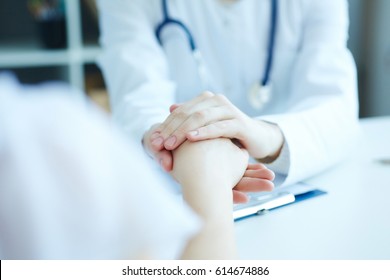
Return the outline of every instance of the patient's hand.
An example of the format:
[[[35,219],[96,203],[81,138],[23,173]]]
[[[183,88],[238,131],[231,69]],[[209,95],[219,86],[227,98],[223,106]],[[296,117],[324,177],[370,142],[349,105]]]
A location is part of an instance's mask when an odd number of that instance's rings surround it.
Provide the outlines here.
[[[246,171],[248,159],[248,154],[245,150],[238,147],[228,139],[221,138],[196,142],[185,142],[173,151],[174,165],[171,174],[182,185],[183,196],[186,201],[192,208],[203,220],[203,227],[199,234],[189,243],[183,255],[183,258],[199,259],[217,259],[236,258],[232,212],[232,189],[240,180]]]
[[[241,179],[245,173],[250,174],[251,172],[246,170],[248,159],[248,155],[247,151],[238,147],[228,139],[221,138],[219,139],[208,140],[197,142],[185,142],[173,152],[174,160],[174,165],[171,174],[180,184],[184,185],[196,183],[208,184],[211,182],[217,184],[222,184],[233,188]]]
[[[237,183],[237,184],[233,189],[233,199],[234,203],[244,203],[248,201],[248,197],[245,192],[254,192],[271,191],[274,186],[272,182],[275,176],[273,172],[265,167],[264,165],[259,163],[260,164],[251,164],[247,165],[246,170],[243,175]],[[172,171],[174,162],[173,155],[173,151],[167,151],[161,142],[159,147],[154,147],[159,151],[154,151],[153,157],[157,158],[160,163],[167,172]],[[207,150],[208,143],[211,143],[210,140],[203,140],[199,147],[193,145],[191,149],[196,149],[202,146]],[[146,134],[145,139],[148,139],[158,126],[158,124]],[[180,106],[175,104],[171,106],[170,111],[171,113]],[[153,150],[152,146],[146,144],[149,142],[145,140],[146,149],[150,151]],[[221,154],[218,155],[217,149],[214,149],[217,153],[216,157],[222,159]],[[221,138],[220,139],[216,138],[215,141],[229,141]],[[176,173],[173,169],[172,176]],[[184,142],[187,147],[189,143]],[[155,137],[159,136],[155,132]],[[223,150],[225,147],[219,147]],[[181,165],[182,164],[176,164],[176,166]],[[231,149],[231,144],[228,145]]]
[[[272,191],[274,187],[273,181],[275,177],[274,172],[269,169],[264,165],[260,163],[254,164],[249,164],[243,176],[237,184],[233,189],[233,199],[234,203],[244,203],[248,201],[248,197],[246,193],[251,192]]]
[[[272,181],[275,176],[273,172],[260,163],[248,165],[248,153],[234,144],[229,139],[221,138],[219,139],[207,140],[199,142],[185,142],[173,152],[174,158],[174,166],[171,175],[182,185],[190,181],[199,183],[207,179],[219,184],[223,183],[233,188],[233,203],[244,203],[248,201],[247,192],[271,191],[274,186]]]

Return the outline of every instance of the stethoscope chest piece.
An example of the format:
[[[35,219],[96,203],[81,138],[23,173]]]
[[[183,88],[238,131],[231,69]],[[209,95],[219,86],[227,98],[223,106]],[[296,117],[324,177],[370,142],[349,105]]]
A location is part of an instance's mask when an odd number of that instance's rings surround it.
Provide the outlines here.
[[[255,83],[250,89],[248,93],[248,100],[251,106],[256,109],[261,109],[270,101],[271,97],[271,85],[262,85],[259,83]]]

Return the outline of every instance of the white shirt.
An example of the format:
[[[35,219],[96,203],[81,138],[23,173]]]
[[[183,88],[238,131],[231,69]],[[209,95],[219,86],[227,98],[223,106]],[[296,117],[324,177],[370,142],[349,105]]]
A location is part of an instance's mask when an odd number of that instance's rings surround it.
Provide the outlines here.
[[[249,88],[263,77],[270,29],[270,0],[246,0],[234,1],[202,0],[190,1],[168,0],[169,11],[171,16],[184,22],[191,32],[204,58],[210,81],[209,90],[226,95],[237,107],[250,116],[278,124],[286,140],[281,156],[269,167],[287,175],[286,184],[296,182],[314,174],[332,165],[344,156],[357,131],[358,112],[356,70],[352,56],[346,46],[348,35],[348,9],[346,0],[279,0],[276,42],[273,66],[271,75],[272,91],[271,101],[261,110],[254,109],[248,102],[247,95]],[[135,0],[131,1],[109,0],[99,0],[101,19],[102,43],[105,53],[99,58],[109,88],[114,117],[127,131],[130,135],[140,141],[145,131],[153,124],[164,121],[171,104],[191,99],[204,90],[201,86],[194,62],[184,33],[176,27],[168,27],[163,32],[163,47],[158,42],[155,35],[155,28],[162,20],[163,14],[160,0]]]
[[[179,258],[187,242],[199,228],[199,220],[188,207],[167,191],[163,181],[148,164],[140,145],[129,141],[110,123],[105,115],[90,106],[69,97],[72,93],[69,88],[55,86],[22,88],[0,76],[0,259],[133,259],[141,257],[160,259]]]

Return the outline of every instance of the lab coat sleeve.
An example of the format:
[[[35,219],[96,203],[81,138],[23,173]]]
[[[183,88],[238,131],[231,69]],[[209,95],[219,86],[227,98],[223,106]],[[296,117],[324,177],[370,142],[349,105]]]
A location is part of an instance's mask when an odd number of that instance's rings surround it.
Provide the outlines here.
[[[100,15],[101,41],[103,52],[99,59],[99,63],[104,73],[109,91],[114,120],[122,126],[129,135],[140,142],[144,133],[152,124],[163,122],[169,113],[169,106],[174,103],[175,84],[169,78],[169,67],[164,53],[155,36],[155,19],[160,17],[154,14],[161,10],[160,1],[138,0],[99,0],[98,3]]]
[[[284,152],[289,157],[283,156],[283,160],[278,160],[270,167],[276,170],[287,163],[288,168],[281,171],[286,173],[285,185],[293,183],[313,175],[326,168],[330,167],[345,156],[350,148],[358,131],[358,109],[356,68],[352,57],[346,46],[348,30],[348,12],[347,1],[337,0],[325,1],[307,0],[306,5],[302,43],[291,77],[291,88],[288,113],[284,114],[265,116],[260,119],[275,123],[281,128],[286,140]]]

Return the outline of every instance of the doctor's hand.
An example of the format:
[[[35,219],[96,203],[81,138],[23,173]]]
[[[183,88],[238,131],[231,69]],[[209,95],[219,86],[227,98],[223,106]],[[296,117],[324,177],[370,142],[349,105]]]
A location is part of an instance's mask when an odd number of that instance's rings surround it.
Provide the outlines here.
[[[276,159],[279,154],[284,142],[284,138],[279,126],[251,118],[245,114],[236,107],[223,95],[216,95],[209,92],[205,92],[190,101],[180,105],[171,105],[171,115],[158,127],[154,130],[157,132],[154,136],[163,141],[163,146],[167,151],[174,150],[186,140],[193,141],[199,141],[208,139],[223,138],[237,139],[241,144],[249,153],[254,158],[268,162]]]
[[[172,151],[164,148],[163,143],[163,139],[158,137],[159,133],[156,129],[162,124],[155,124],[145,133],[142,141],[144,148],[149,155],[167,172],[171,171],[173,167],[173,158]]]

